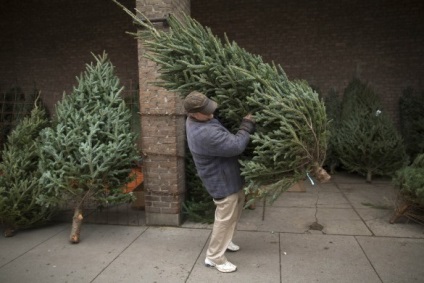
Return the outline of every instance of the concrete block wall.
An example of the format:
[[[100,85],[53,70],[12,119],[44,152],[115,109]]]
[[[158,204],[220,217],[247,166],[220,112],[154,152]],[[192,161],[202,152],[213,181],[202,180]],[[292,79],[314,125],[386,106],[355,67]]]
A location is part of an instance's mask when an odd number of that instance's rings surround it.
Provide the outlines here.
[[[185,115],[181,100],[177,93],[167,91],[152,84],[158,77],[157,66],[144,57],[146,51],[142,41],[138,41],[138,56],[140,91],[141,135],[141,146],[144,157],[143,165],[145,197],[146,223],[150,225],[180,225],[182,221],[182,206],[185,196],[185,131],[184,127]],[[166,17],[169,13],[180,17],[183,13],[190,14],[190,1],[186,0],[173,1],[169,0],[137,0],[136,5],[138,10],[151,20]],[[156,24],[158,29],[167,29],[161,24]]]

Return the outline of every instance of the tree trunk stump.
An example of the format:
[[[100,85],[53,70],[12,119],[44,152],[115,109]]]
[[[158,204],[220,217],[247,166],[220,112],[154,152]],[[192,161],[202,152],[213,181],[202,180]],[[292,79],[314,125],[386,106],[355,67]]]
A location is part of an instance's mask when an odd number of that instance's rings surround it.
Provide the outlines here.
[[[75,209],[73,219],[72,227],[70,237],[70,242],[74,244],[79,243],[80,239],[80,235],[82,222],[83,219],[82,208],[81,206],[77,206]]]

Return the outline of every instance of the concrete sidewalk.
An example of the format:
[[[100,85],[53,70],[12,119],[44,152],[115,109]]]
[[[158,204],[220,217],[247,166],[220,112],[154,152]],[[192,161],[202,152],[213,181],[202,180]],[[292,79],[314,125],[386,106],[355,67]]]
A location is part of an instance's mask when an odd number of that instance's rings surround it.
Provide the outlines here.
[[[19,282],[204,282],[398,282],[424,282],[424,226],[413,223],[388,224],[388,220],[393,212],[393,190],[390,181],[380,180],[368,185],[361,177],[339,174],[329,183],[312,185],[308,183],[306,193],[286,192],[271,206],[264,209],[259,206],[254,210],[244,210],[234,241],[242,247],[239,252],[227,254],[228,259],[238,266],[237,273],[223,274],[212,268],[206,268],[203,263],[212,226],[188,222],[179,227],[160,227],[84,224],[79,245],[73,245],[68,242],[68,236],[71,228],[69,223],[62,223],[39,229],[21,231],[11,238],[0,238],[0,283]]]

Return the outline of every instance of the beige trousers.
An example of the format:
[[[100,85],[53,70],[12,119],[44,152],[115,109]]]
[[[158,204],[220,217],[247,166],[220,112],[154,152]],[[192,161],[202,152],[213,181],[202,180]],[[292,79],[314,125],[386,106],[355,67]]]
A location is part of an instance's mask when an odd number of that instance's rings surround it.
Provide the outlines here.
[[[243,189],[238,192],[220,200],[214,200],[215,206],[216,204],[215,217],[212,233],[206,256],[216,264],[224,264],[227,260],[224,254],[235,233],[238,221],[241,215],[244,206],[245,196]]]

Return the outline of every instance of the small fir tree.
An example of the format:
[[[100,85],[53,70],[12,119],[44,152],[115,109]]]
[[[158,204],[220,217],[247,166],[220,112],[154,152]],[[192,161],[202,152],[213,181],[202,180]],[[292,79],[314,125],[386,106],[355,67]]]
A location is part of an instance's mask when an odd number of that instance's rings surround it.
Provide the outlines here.
[[[340,126],[335,137],[335,147],[337,155],[344,167],[350,171],[359,173],[365,175],[367,182],[372,182],[372,175],[390,175],[406,164],[407,158],[402,139],[390,119],[382,110],[379,99],[372,88],[358,79],[354,79],[347,87],[343,96]]]
[[[414,161],[410,166],[404,167],[397,171],[393,178],[393,183],[399,190],[398,202],[395,208],[395,213],[389,222],[394,223],[401,216],[405,216],[424,225],[424,154],[418,154]]]
[[[404,91],[399,101],[399,105],[400,127],[402,136],[405,142],[406,150],[410,158],[410,160],[414,160],[418,154],[424,153],[424,91],[420,93],[416,92],[411,88],[404,89]]]
[[[35,102],[35,100],[39,91],[35,87],[32,93],[24,93],[20,87],[16,86],[11,88],[5,93],[1,93],[0,104],[0,147],[3,148],[3,144],[7,141],[7,137],[10,133],[23,118],[29,116]]]
[[[124,194],[121,188],[128,180],[128,176],[132,165],[137,159],[137,153],[135,143],[135,136],[131,131],[131,114],[120,95],[123,89],[120,85],[119,80],[114,74],[113,64],[107,59],[107,54],[101,56],[94,56],[96,63],[87,64],[86,70],[78,79],[78,84],[73,90],[71,94],[66,96],[57,106],[54,127],[45,129],[41,134],[42,138],[42,152],[41,168],[43,172],[41,180],[47,190],[60,192],[64,199],[69,199],[75,206],[70,240],[73,244],[79,242],[84,207],[87,202],[93,203],[104,204],[123,202],[131,200],[131,194]]]
[[[326,107],[326,111],[327,117],[329,121],[329,130],[330,134],[327,149],[326,159],[324,164],[329,170],[331,174],[335,174],[336,167],[340,165],[335,148],[336,135],[340,126],[341,107],[341,103],[339,94],[337,93],[335,89],[331,89],[329,93],[325,96],[324,101]]]
[[[190,221],[191,220],[197,222],[209,223],[213,223],[214,219],[215,205],[212,197],[208,194],[206,189],[204,188],[203,184],[198,175],[191,155],[187,146],[186,153],[186,171],[185,169],[186,177],[186,183],[188,190],[188,196],[183,205],[184,211]]]
[[[226,38],[224,43],[213,34],[210,29],[205,28],[196,21],[187,16],[181,21],[171,16],[168,20],[170,31],[157,30],[152,24],[145,22],[121,5],[124,10],[133,18],[135,23],[143,29],[134,36],[142,40],[148,51],[146,57],[160,65],[160,80],[156,84],[172,91],[176,91],[183,97],[195,90],[203,93],[219,103],[219,115],[224,125],[232,131],[236,131],[242,118],[248,113],[252,113],[257,123],[257,131],[252,137],[252,143],[241,160],[243,173],[248,185],[246,191],[259,198],[269,196],[274,199],[298,180],[303,179],[309,171],[320,180],[325,181],[329,179],[329,175],[322,168],[327,146],[327,121],[323,102],[305,81],[289,81],[281,67],[265,63],[260,56],[251,54]]]
[[[51,205],[56,196],[42,187],[39,183],[39,179],[42,173],[38,170],[40,142],[39,133],[43,128],[48,127],[48,121],[45,111],[36,104],[29,117],[23,118],[9,135],[2,154],[3,159],[0,165],[0,221],[5,227],[5,236],[13,236],[15,231],[22,229],[33,227],[47,223],[55,211],[54,205]],[[41,198],[45,200],[44,205],[39,204],[37,200]]]

